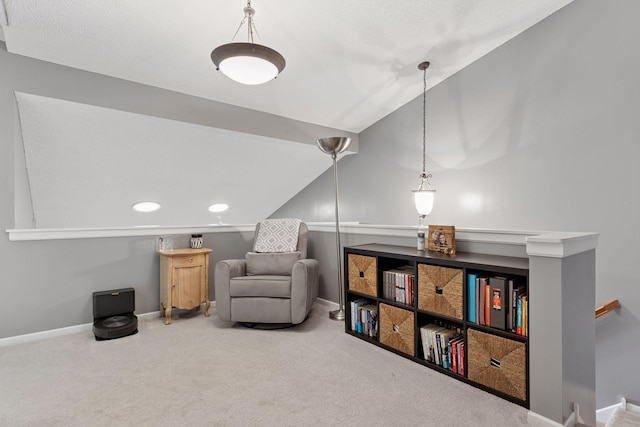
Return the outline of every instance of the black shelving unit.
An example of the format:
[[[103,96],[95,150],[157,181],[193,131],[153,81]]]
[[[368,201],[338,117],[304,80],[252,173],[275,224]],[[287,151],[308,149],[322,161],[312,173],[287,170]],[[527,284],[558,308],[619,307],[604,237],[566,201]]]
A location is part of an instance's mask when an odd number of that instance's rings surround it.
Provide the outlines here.
[[[469,321],[467,304],[468,274],[473,273],[488,276],[503,276],[514,279],[527,290],[529,286],[529,266],[527,258],[465,253],[459,252],[452,256],[436,252],[422,251],[409,247],[380,244],[366,244],[344,248],[345,282],[345,307],[346,313],[345,332],[418,363],[520,405],[529,409],[529,342],[526,336]],[[455,373],[425,359],[420,328],[431,323],[451,324],[459,330],[465,347],[464,360],[464,374]],[[411,305],[383,297],[383,272],[403,267],[416,276],[413,285],[414,298]],[[372,337],[352,330],[351,302],[364,299],[377,309],[377,333]],[[442,276],[451,279],[442,289],[437,285]]]

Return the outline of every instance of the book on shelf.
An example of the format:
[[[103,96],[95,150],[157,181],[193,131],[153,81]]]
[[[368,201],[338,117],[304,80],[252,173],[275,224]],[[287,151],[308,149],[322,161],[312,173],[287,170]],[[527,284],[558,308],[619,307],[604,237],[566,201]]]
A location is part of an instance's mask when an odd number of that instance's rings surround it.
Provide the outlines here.
[[[452,345],[456,345],[462,338],[459,328],[453,325],[443,326],[432,324],[428,324],[420,328],[423,352],[424,359],[430,362],[449,370],[453,369],[453,350]]]
[[[361,333],[370,337],[375,337],[377,334],[377,306],[373,304],[366,304],[358,307],[359,313],[359,318],[361,322]]]
[[[490,304],[490,326],[497,329],[506,330],[506,318],[508,299],[506,296],[507,286],[507,278],[499,276],[494,276],[489,278],[490,296],[491,299]]]
[[[476,279],[477,296],[478,294],[477,303],[477,312],[478,324],[482,325],[486,325],[486,300],[486,294],[485,289],[488,284],[488,278],[481,276]]]
[[[458,371],[457,355],[456,348],[456,341],[460,338],[457,338],[450,341],[449,342],[449,355],[451,362],[451,368],[452,372],[457,373]]]
[[[423,355],[424,359],[435,364],[437,359],[436,356],[437,351],[436,348],[435,334],[444,328],[441,326],[434,324],[428,324],[420,327],[421,342],[422,340]]]
[[[490,321],[491,309],[491,291],[489,283],[488,278],[483,278],[485,279],[484,286],[485,301],[484,310],[484,323],[486,326],[490,326],[491,320]]]
[[[476,310],[477,310],[476,301],[477,297],[476,290],[476,283],[477,275],[474,273],[468,273],[467,278],[467,316],[469,322],[477,323]]]
[[[528,336],[528,295],[524,294],[522,298],[522,313],[523,321],[522,319],[523,326],[522,328],[523,330],[522,336]]]
[[[429,334],[430,336],[429,326],[431,325],[426,325],[419,328],[422,347],[423,353],[423,359],[431,362],[432,360],[431,344]]]
[[[516,313],[517,311],[516,330],[516,334],[523,336],[526,334],[527,330],[527,324],[526,326],[527,318],[526,306],[527,304],[527,296],[526,292],[517,295],[517,306]]]
[[[465,362],[465,344],[464,340],[462,341],[461,341],[458,347],[458,361],[459,373],[460,375],[464,376],[466,371]]]
[[[451,370],[452,368],[452,364],[450,348],[450,342],[459,336],[456,330],[446,329],[442,331],[441,330],[440,335],[442,353],[440,366],[446,369]]]
[[[450,351],[451,368],[452,372],[456,373],[460,373],[459,346],[464,340],[462,335],[458,335],[458,336],[449,341]]]
[[[515,313],[515,328],[514,332],[518,335],[525,335],[526,310],[525,306],[527,299],[527,295],[526,291],[524,287],[521,287],[514,291],[515,306],[516,308]]]
[[[511,306],[512,304],[512,297],[514,285],[514,281],[513,278],[507,278],[507,291],[506,296],[507,300],[506,315],[506,331],[513,331],[513,311]]]
[[[364,298],[359,298],[350,302],[350,310],[351,330],[357,332],[358,332],[361,325],[359,327],[359,312],[358,307],[370,303],[370,301]]]
[[[413,305],[415,290],[415,276],[414,267],[410,265],[406,265],[398,268],[383,271],[383,297],[386,299],[406,304]]]

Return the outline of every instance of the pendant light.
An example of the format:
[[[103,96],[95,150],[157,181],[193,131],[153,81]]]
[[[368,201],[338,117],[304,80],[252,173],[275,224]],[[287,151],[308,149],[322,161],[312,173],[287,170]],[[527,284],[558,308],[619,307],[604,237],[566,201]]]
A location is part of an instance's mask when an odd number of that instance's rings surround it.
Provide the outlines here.
[[[429,179],[433,175],[426,173],[426,94],[427,90],[426,79],[426,71],[430,64],[431,63],[426,61],[419,64],[418,68],[423,71],[423,80],[424,84],[423,95],[423,139],[422,143],[423,149],[422,160],[422,172],[420,175],[420,182],[418,190],[413,190],[416,209],[420,217],[420,224],[425,216],[430,214],[433,208],[434,202],[435,190],[430,186]]]
[[[217,47],[211,53],[211,58],[217,69],[233,80],[243,84],[256,85],[265,83],[277,77],[283,70],[285,66],[285,59],[280,53],[268,47],[254,43],[253,34],[257,32],[253,20],[255,10],[250,6],[252,1],[248,0],[244,11],[245,15],[231,42]],[[247,21],[248,42],[232,42],[246,21]]]

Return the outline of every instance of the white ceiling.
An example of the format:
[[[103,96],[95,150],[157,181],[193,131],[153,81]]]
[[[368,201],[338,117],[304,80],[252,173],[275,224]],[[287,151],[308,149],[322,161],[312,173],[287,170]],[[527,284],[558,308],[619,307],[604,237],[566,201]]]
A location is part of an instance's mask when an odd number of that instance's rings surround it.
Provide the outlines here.
[[[277,79],[261,86],[241,86],[217,72],[210,59],[211,50],[221,44],[230,42],[243,17],[244,0],[192,0],[170,1],[148,0],[2,0],[2,33],[10,52],[239,106],[351,132],[359,132],[422,93],[422,74],[417,68],[418,63],[428,59],[433,64],[428,72],[430,88],[570,2],[561,0],[253,0],[256,27],[261,38],[256,41],[280,51],[287,61],[286,68]],[[246,33],[241,31],[235,41],[246,41]]]

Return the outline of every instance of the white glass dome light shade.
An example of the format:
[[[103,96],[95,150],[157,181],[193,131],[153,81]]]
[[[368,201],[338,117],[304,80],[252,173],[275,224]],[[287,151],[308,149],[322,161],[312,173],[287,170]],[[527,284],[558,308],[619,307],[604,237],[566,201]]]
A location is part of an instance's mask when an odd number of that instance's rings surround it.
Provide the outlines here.
[[[152,212],[159,210],[161,207],[160,203],[149,201],[146,201],[142,202],[138,202],[132,205],[132,209],[137,212],[141,212],[145,213]]]
[[[218,70],[228,77],[237,82],[248,85],[256,85],[265,83],[276,78],[286,65],[284,57],[274,50],[262,45],[251,43],[230,43],[218,47],[212,51],[211,58]]]
[[[214,213],[223,212],[229,209],[229,205],[225,203],[217,203],[219,204],[214,204],[209,206],[208,209],[209,211]]]
[[[231,79],[237,82],[248,85],[257,85],[265,83],[275,78],[278,73],[277,68],[269,62],[260,58],[245,56],[237,56],[223,60],[219,67],[221,72]]]
[[[416,209],[419,215],[424,216],[428,215],[432,212],[434,204],[434,198],[436,190],[423,190],[413,190]]]

